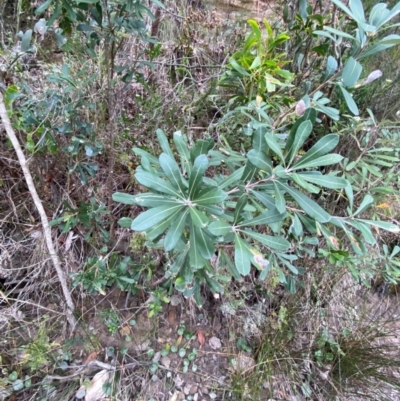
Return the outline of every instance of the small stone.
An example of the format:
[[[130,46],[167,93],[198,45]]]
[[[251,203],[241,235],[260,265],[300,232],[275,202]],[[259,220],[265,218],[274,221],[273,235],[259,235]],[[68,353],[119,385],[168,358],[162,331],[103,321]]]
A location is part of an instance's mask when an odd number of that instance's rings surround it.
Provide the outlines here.
[[[191,387],[190,390],[190,394],[192,395],[196,394],[198,390],[198,386],[196,385],[195,385]]]
[[[215,350],[216,350],[222,347],[221,340],[219,338],[212,336],[209,340],[209,344],[212,349]]]
[[[190,388],[187,384],[183,389],[183,391],[185,395],[189,395],[190,393]]]
[[[209,392],[207,387],[202,387],[202,393],[207,394],[209,393],[207,392]]]
[[[176,295],[174,295],[170,297],[170,303],[172,306],[176,306],[180,304],[181,302],[181,298],[178,296]]]
[[[197,401],[199,396],[199,395],[197,392],[195,395],[194,393],[193,400],[193,401]]]
[[[183,392],[179,392],[178,395],[178,400],[182,401],[183,400],[185,399],[185,394]]]
[[[161,354],[159,350],[158,352],[156,352],[154,356],[152,361],[155,362],[159,362],[161,358]]]

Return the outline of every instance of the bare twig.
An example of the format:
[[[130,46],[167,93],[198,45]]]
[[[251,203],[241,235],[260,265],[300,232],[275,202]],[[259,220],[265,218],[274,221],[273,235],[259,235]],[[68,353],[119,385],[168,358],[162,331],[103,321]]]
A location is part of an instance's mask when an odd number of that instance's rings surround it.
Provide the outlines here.
[[[41,222],[49,254],[61,285],[64,296],[67,306],[66,317],[73,330],[76,324],[76,320],[73,314],[75,307],[67,283],[64,272],[61,267],[59,259],[55,249],[47,216],[37,192],[27,162],[25,155],[9,119],[4,101],[3,95],[0,92],[0,117],[4,125],[4,127],[16,153],[27,184],[28,188],[41,219]]]

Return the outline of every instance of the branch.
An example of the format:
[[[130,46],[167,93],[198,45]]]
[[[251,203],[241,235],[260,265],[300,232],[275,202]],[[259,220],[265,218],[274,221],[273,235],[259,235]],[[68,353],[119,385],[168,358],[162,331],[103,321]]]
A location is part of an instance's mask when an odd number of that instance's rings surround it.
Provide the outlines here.
[[[76,320],[73,314],[75,309],[74,305],[61,264],[55,249],[47,216],[37,192],[30,172],[26,158],[22,150],[21,146],[8,117],[2,93],[0,91],[0,117],[3,122],[6,132],[13,146],[16,153],[27,184],[28,188],[40,217],[48,251],[60,282],[67,306],[66,317],[73,331],[76,324]]]

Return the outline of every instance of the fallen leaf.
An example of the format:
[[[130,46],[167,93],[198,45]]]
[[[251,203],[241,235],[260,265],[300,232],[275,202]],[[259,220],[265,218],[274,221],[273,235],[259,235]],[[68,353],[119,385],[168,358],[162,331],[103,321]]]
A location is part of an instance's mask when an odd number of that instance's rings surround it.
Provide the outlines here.
[[[214,350],[221,348],[222,344],[221,345],[221,340],[214,336],[209,339],[209,343],[210,347]]]
[[[121,336],[122,337],[129,336],[131,333],[131,327],[127,324],[125,325],[124,325],[120,328],[119,332]]]
[[[205,336],[202,330],[199,328],[197,331],[197,338],[200,345],[201,346],[203,346],[205,343]]]
[[[112,375],[110,371],[104,369],[96,374],[92,379],[90,385],[87,387],[83,386],[77,391],[78,397],[82,398],[81,396],[84,390],[85,392],[85,401],[104,401],[109,400],[107,395],[103,389],[104,384],[111,381]]]
[[[98,351],[93,351],[95,352],[90,353],[86,359],[84,363],[85,365],[92,361],[96,359],[99,353]]]

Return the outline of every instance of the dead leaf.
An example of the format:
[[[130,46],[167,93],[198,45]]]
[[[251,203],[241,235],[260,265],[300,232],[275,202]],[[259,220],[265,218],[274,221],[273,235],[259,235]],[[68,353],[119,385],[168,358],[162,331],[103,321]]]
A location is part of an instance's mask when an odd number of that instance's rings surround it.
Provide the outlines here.
[[[122,337],[129,336],[131,333],[131,327],[127,324],[123,325],[120,329],[119,332],[121,336]]]
[[[105,401],[109,400],[107,395],[103,389],[103,385],[111,381],[112,375],[110,371],[104,369],[96,374],[92,379],[90,385],[87,387],[83,386],[78,390],[77,394],[85,391],[85,401]]]
[[[92,361],[96,359],[99,353],[98,351],[93,351],[95,352],[90,353],[86,359],[84,363],[85,365]]]
[[[199,328],[197,331],[197,338],[200,345],[201,346],[203,346],[205,343],[205,336],[202,330]]]
[[[210,347],[214,350],[221,348],[222,344],[221,345],[221,340],[214,336],[209,339],[209,343]]]

